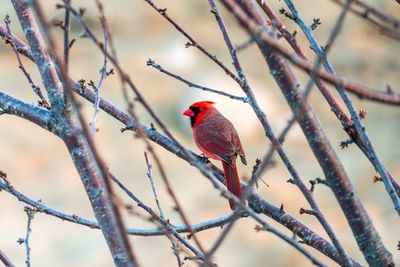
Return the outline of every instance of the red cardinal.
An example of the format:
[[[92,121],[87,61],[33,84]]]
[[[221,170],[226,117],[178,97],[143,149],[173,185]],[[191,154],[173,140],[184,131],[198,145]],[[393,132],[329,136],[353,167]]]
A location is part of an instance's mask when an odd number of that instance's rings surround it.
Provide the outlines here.
[[[227,189],[239,198],[242,196],[242,190],[236,167],[236,159],[238,155],[240,156],[242,163],[246,165],[245,155],[238,135],[232,123],[227,119],[212,106],[215,103],[210,101],[201,101],[192,104],[189,108],[183,112],[183,115],[190,117],[193,136],[196,144],[201,151],[209,158],[219,160],[221,161],[224,171],[224,176],[226,181]],[[231,199],[229,202],[231,210],[235,210],[235,202]]]

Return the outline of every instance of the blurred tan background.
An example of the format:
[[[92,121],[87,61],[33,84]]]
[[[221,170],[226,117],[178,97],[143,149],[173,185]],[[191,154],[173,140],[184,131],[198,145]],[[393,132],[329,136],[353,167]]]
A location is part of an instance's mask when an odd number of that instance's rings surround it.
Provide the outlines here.
[[[189,123],[180,113],[195,100],[207,99],[218,103],[217,108],[233,122],[240,135],[247,154],[249,166],[238,165],[241,177],[249,177],[256,158],[261,158],[269,147],[261,127],[251,109],[245,104],[193,89],[146,66],[146,60],[150,58],[169,70],[200,84],[242,96],[240,89],[217,67],[194,48],[185,49],[186,40],[158,14],[143,1],[103,1],[121,62],[148,101],[181,142],[197,152],[192,140]],[[5,115],[0,117],[0,169],[7,173],[12,184],[23,193],[56,209],[93,219],[93,214],[80,180],[63,143],[54,136],[29,122],[15,117]],[[381,35],[367,23],[349,13],[343,30],[331,51],[330,58],[338,74],[377,88],[385,88],[388,83],[398,92],[400,85],[400,44]],[[114,265],[100,231],[67,222],[42,214],[37,214],[32,224],[31,245],[31,266],[88,266],[101,267]],[[400,263],[400,252],[395,248],[400,238],[398,218],[382,183],[371,183],[376,172],[355,145],[341,151],[339,143],[348,138],[315,88],[310,99],[347,171],[386,245],[393,254],[396,263]],[[217,253],[215,259],[219,266],[311,266],[310,262],[291,247],[271,234],[254,232],[255,222],[248,218],[238,222]],[[97,126],[101,129],[96,136],[96,142],[111,171],[117,176],[136,194],[150,205],[155,207],[146,173],[143,142],[128,132],[120,133],[121,125],[102,111]],[[228,204],[200,173],[178,158],[156,147],[180,200],[193,223],[228,214]],[[400,152],[398,145],[400,126],[400,108],[359,100],[352,96],[358,108],[369,110],[364,124],[383,162],[395,177],[400,178]],[[168,14],[193,35],[196,39],[233,69],[228,53],[207,1],[169,1],[155,1],[161,7],[168,8]],[[259,102],[277,133],[284,128],[291,112],[254,45],[238,54]],[[276,156],[276,165],[263,176],[269,187],[262,185],[256,190],[269,201],[277,205],[284,204],[287,211],[326,238],[325,234],[314,217],[297,214],[300,207],[308,207],[298,189],[286,182],[290,177]],[[25,247],[15,242],[26,233],[26,216],[23,210],[24,205],[5,192],[0,192],[0,250],[4,251],[18,267],[25,263]],[[90,40],[79,38],[81,27],[74,22],[72,26],[72,37],[78,38],[71,51],[71,74],[73,78],[98,81],[103,58]],[[350,255],[366,265],[340,209],[330,190],[318,185],[315,195],[323,211]],[[18,70],[15,56],[10,48],[2,43],[0,47],[0,90],[34,103],[36,98],[22,73]],[[142,266],[176,266],[176,261],[166,237],[129,237]],[[323,175],[297,125],[290,133],[284,145],[304,181]],[[313,18],[319,17],[323,23],[314,32],[323,45],[340,11],[339,7],[326,0],[304,0],[295,2],[307,22],[311,24]],[[106,79],[100,95],[125,110],[118,77],[114,75]],[[153,175],[163,208],[173,223],[181,224],[157,171]],[[100,38],[101,33],[94,1],[72,1],[76,6],[88,8],[85,16]],[[0,17],[10,13],[12,31],[24,39],[11,4],[7,0],[0,3]],[[236,45],[246,41],[246,36],[230,15],[224,13],[224,17]],[[56,1],[42,1],[49,19],[63,19],[63,11],[54,9]],[[400,6],[393,0],[368,1],[399,16]],[[222,229],[217,228],[199,234],[206,248],[210,247]],[[141,218],[126,215],[126,224],[132,227],[153,227]],[[136,109],[141,120],[149,125],[152,121],[138,104]],[[41,83],[36,67],[24,59],[35,81]],[[328,266],[336,265],[330,259],[311,249]],[[92,106],[82,101],[87,119],[91,118]],[[277,1],[271,1],[276,12],[285,4]],[[296,28],[294,24],[283,17],[291,32]],[[298,75],[304,85],[308,78],[299,70]],[[298,34],[304,49],[309,48],[302,35]],[[271,223],[290,235],[288,231],[268,219]],[[127,203],[131,203],[122,193],[121,198]],[[185,266],[196,266],[191,262],[185,262]],[[62,31],[54,29],[60,38]]]

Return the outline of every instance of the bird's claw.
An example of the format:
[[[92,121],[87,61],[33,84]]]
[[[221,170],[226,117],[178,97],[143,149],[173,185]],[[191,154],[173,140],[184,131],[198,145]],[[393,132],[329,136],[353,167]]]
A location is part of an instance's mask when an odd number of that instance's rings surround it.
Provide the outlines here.
[[[207,156],[203,153],[202,154],[201,153],[199,157],[200,161],[201,161],[206,164],[210,163],[210,162]]]

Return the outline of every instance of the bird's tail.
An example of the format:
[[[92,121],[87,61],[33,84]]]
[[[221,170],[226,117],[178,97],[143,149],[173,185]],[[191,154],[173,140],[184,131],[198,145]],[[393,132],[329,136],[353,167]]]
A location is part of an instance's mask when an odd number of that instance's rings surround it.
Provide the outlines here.
[[[236,161],[237,160],[233,159],[231,164],[229,164],[224,161],[222,161],[222,162],[227,189],[232,193],[239,198],[242,196],[242,190],[236,167]],[[235,201],[231,200],[229,200],[229,202],[231,210],[234,210],[236,206]]]

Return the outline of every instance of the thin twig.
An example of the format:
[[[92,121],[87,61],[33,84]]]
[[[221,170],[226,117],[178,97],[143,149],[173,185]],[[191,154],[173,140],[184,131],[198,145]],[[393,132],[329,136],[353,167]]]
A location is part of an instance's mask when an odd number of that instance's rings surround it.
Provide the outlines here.
[[[209,3],[211,7],[211,11],[215,16],[217,22],[222,32],[224,40],[227,46],[229,52],[232,59],[232,63],[236,71],[236,73],[240,80],[243,87],[248,86],[246,80],[246,79],[239,61],[238,59],[236,50],[231,40],[227,31],[222,17],[216,5],[214,0],[209,0]]]
[[[165,216],[161,207],[160,204],[157,193],[154,183],[152,171],[152,166],[148,158],[147,152],[144,152],[145,159],[147,168],[147,170],[146,174],[149,179],[153,195],[154,198],[160,214],[160,218],[165,220]]]
[[[225,73],[233,79],[239,84],[241,84],[241,82],[240,78],[235,75],[222,61],[218,59],[216,55],[214,55],[211,53],[196,41],[194,37],[193,37],[186,31],[167,14],[167,10],[162,8],[160,8],[151,0],[143,0],[147,3],[162,16],[182,34],[190,41],[186,43],[186,47],[194,47],[201,51],[204,54],[211,60],[217,64]]]
[[[67,8],[65,11],[64,26],[64,62],[65,68],[68,74],[69,66],[69,58],[70,42],[69,38],[70,32],[70,12]],[[70,0],[67,0],[68,3],[70,3]]]
[[[40,99],[40,101],[38,101],[39,106],[42,106],[48,109],[50,108],[50,106],[46,99],[41,91],[40,87],[35,84],[32,79],[29,73],[24,66],[21,60],[19,53],[18,48],[14,40],[13,34],[11,32],[10,26],[11,20],[9,16],[10,15],[6,15],[4,19],[6,26],[8,37],[5,42],[9,42],[16,56],[18,62],[18,66],[21,70],[27,79],[34,92]]]
[[[386,14],[376,8],[372,7],[368,3],[359,1],[354,1],[354,5],[350,8],[351,12],[362,19],[364,19],[370,23],[379,30],[380,33],[389,37],[395,40],[400,41],[400,22],[393,16],[389,14]],[[330,0],[339,5],[344,6],[346,2],[341,0]],[[359,5],[361,9],[354,7],[359,3],[363,3],[367,6]]]
[[[154,184],[152,168],[152,166],[148,158],[147,153],[148,152],[144,152],[144,156],[146,161],[147,170],[146,174],[150,181],[151,189],[153,193],[153,196],[155,200],[160,214],[158,218],[158,216],[154,216],[154,214],[150,208],[145,208],[153,218],[155,220],[157,220],[160,224],[166,228],[165,231],[169,232],[173,232],[168,230],[174,226],[170,225],[169,224],[167,228],[163,223],[163,222],[168,221],[165,216],[158,199],[156,188]],[[180,256],[179,257],[180,251],[180,249],[178,244],[174,238],[170,234],[166,234],[167,237],[171,243],[172,247],[172,251],[176,258],[178,265],[178,266],[182,266],[182,262]],[[130,191],[128,195],[133,195]],[[121,187],[122,189],[125,188],[126,190],[126,187]],[[119,181],[117,182],[122,185]]]
[[[222,91],[207,87],[196,84],[192,82],[167,70],[158,64],[154,61],[154,60],[150,59],[147,62],[147,66],[150,66],[169,76],[174,78],[177,80],[182,82],[186,84],[190,87],[199,89],[217,94],[225,96],[231,99],[233,99],[241,101],[245,103],[247,103],[247,98],[234,95]]]
[[[25,244],[26,252],[26,258],[25,262],[27,267],[30,267],[31,265],[31,257],[30,259],[31,252],[31,248],[29,243],[32,230],[31,225],[33,219],[36,212],[37,211],[27,206],[24,209],[27,215],[27,227],[25,239],[20,239],[19,238],[18,243],[22,244],[23,243]]]
[[[107,54],[108,34],[106,23],[107,23],[106,19],[103,15],[100,19],[104,36],[103,51],[104,59],[102,68],[100,70],[100,79],[97,85],[98,86],[94,86],[94,91],[96,95],[96,99],[94,105],[93,104],[94,111],[92,119],[90,125],[92,136],[94,137],[97,131],[96,127],[96,123],[98,115],[100,111],[99,107],[100,97],[100,92],[103,82],[107,75],[107,64],[108,60],[106,54]]]
[[[234,223],[238,218],[238,215],[239,209],[235,209],[235,210],[233,213],[234,217],[233,218],[227,225],[223,230],[218,236],[216,240],[215,240],[205,256],[209,259],[211,259],[213,254],[215,254],[215,253],[225,239],[226,237],[233,227]]]
[[[197,237],[196,232],[192,229],[190,227],[191,224],[178,199],[166,174],[166,172],[162,164],[160,159],[157,154],[153,153],[153,151],[152,147],[148,147],[156,163],[158,168],[161,175],[161,177],[166,187],[166,189],[168,193],[171,197],[174,202],[175,208],[180,216],[184,224],[188,226],[191,233],[194,241],[203,255],[205,254],[205,250],[199,239]],[[205,257],[206,263],[206,264],[210,264],[209,263]]]

